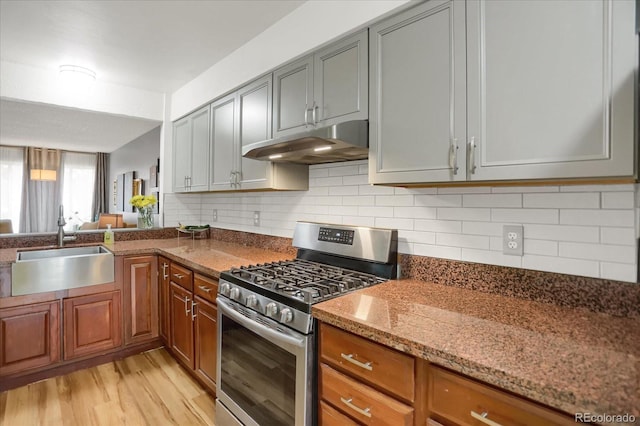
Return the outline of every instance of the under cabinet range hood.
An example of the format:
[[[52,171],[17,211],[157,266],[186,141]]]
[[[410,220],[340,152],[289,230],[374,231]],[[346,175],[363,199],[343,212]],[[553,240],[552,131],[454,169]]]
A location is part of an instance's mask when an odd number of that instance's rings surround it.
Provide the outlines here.
[[[351,160],[364,159],[368,157],[368,120],[354,120],[320,128],[314,128],[307,131],[247,145],[242,148],[242,155],[247,158],[276,162],[282,162],[304,164],[315,164],[337,162]]]

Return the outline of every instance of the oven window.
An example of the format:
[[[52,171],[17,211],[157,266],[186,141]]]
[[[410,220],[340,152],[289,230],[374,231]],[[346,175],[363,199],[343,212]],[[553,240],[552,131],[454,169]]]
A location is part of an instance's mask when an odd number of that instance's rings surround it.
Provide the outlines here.
[[[296,357],[262,337],[247,329],[223,314],[222,318],[221,353],[221,372],[220,383],[221,389],[253,419],[261,426],[278,425],[295,425],[295,393]]]

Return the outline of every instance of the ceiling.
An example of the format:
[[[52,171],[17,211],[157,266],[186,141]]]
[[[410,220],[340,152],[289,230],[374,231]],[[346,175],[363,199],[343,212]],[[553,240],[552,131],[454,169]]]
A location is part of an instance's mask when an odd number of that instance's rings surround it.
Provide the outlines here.
[[[176,1],[168,0],[109,0],[56,1],[22,0],[0,0],[0,60],[54,71],[62,64],[80,65],[94,70],[100,81],[161,93],[172,93],[301,5],[305,1],[291,0]],[[161,124],[140,119],[2,99],[0,103],[0,143],[34,145],[65,149],[110,152]]]

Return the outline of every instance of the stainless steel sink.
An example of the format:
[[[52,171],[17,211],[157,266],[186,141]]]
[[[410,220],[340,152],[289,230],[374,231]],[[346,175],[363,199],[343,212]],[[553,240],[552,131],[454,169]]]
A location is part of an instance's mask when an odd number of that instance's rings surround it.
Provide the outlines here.
[[[23,295],[68,289],[113,282],[115,274],[114,254],[102,246],[87,246],[81,247],[59,248],[18,252],[17,260],[12,266],[12,296]]]

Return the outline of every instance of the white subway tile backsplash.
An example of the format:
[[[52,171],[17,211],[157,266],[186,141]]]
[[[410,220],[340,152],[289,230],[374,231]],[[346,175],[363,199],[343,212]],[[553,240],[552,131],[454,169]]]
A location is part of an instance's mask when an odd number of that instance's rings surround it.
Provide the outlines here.
[[[559,256],[565,258],[589,259],[594,260],[612,262],[632,264],[636,261],[636,250],[634,246],[623,246],[613,245],[559,242]]]
[[[599,262],[590,260],[570,259],[565,258],[525,254],[522,258],[522,267],[528,269],[575,275],[595,277],[599,277]]]
[[[163,210],[163,225],[171,227],[181,223],[208,223],[222,228],[287,237],[292,237],[295,222],[301,220],[395,228],[399,229],[399,252],[411,254],[637,282],[636,238],[640,232],[640,184],[563,186],[504,186],[401,188],[368,185],[368,161],[361,161],[310,166],[309,191],[283,192],[165,194],[161,206]],[[502,233],[504,224],[524,224],[524,257],[502,255]],[[252,217],[254,210],[261,211],[261,226],[254,227]],[[212,209],[218,210],[218,222],[212,223]]]
[[[537,225],[533,224],[524,226],[525,247],[527,238],[544,240],[559,241],[582,242],[599,242],[599,228],[595,226],[592,227],[586,226],[552,225]]]
[[[435,195],[417,195],[413,198],[416,206],[439,207],[462,207],[462,195],[442,195],[439,194]]]
[[[437,218],[444,220],[457,220],[480,221],[490,222],[490,209],[486,208],[437,208]]]
[[[418,231],[443,232],[441,233],[462,233],[462,224],[460,221],[438,220],[429,220],[415,219],[414,225],[414,229]]]
[[[504,207],[506,208],[511,207],[513,208],[522,207],[522,194],[463,194],[463,207]]]
[[[488,236],[482,236],[458,234],[436,233],[436,244],[439,246],[451,246],[464,248],[489,249],[489,243],[490,241]]]
[[[559,210],[555,209],[516,209],[494,208],[491,211],[491,219],[493,222],[514,223],[518,223],[523,224],[527,223],[548,224],[559,224]]]
[[[639,282],[637,278],[637,265],[628,265],[616,263],[601,262],[600,267],[600,278],[607,279],[624,281],[631,282]]]
[[[633,228],[634,224],[634,213],[632,208],[627,210],[560,210],[560,224],[585,225],[598,225],[603,226],[612,225],[622,227],[628,227]]]
[[[601,204],[603,209],[629,209],[634,207],[635,195],[633,191],[627,191],[623,192],[604,192],[601,194],[602,198]]]
[[[436,208],[428,207],[394,207],[394,216],[404,218],[427,219],[436,219],[437,210]]]
[[[606,244],[629,245],[636,245],[636,238],[634,234],[633,229],[629,228],[609,227],[602,227],[600,232],[600,239],[601,243]]]
[[[600,208],[600,193],[560,193],[532,194],[523,194],[523,207],[530,208],[556,208],[577,209]]]

